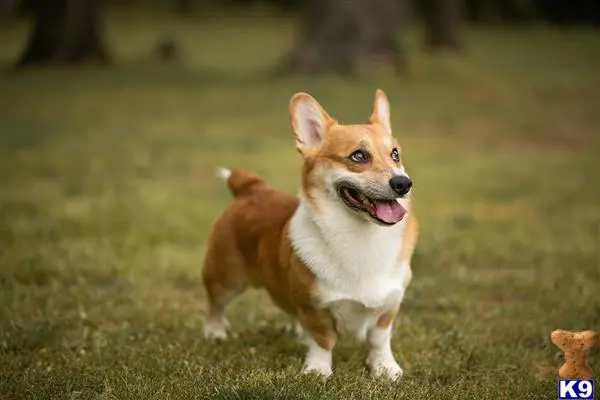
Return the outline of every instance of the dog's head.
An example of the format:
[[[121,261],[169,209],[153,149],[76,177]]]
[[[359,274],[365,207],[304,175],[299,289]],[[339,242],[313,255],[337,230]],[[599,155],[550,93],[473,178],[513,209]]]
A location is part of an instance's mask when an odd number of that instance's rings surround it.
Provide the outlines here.
[[[304,167],[302,185],[304,194],[313,208],[318,211],[321,199],[340,203],[349,213],[381,225],[394,225],[403,219],[407,212],[408,197],[413,183],[406,173],[401,161],[400,147],[392,135],[389,102],[383,91],[378,90],[375,97],[374,108],[367,123],[358,125],[343,125],[332,119],[314,98],[305,93],[299,93],[293,96],[290,102],[290,116],[292,128],[295,135],[297,148],[304,158]]]

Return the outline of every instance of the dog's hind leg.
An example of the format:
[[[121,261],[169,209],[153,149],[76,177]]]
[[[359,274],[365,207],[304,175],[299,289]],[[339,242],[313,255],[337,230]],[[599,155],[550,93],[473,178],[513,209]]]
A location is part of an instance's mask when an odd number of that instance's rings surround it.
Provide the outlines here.
[[[226,339],[229,324],[225,316],[225,311],[226,307],[234,298],[242,293],[248,287],[248,280],[243,266],[243,262],[240,255],[230,249],[223,252],[216,248],[217,246],[210,246],[207,252],[204,265],[203,278],[207,294],[209,304],[208,313],[203,329],[204,337],[208,339]]]

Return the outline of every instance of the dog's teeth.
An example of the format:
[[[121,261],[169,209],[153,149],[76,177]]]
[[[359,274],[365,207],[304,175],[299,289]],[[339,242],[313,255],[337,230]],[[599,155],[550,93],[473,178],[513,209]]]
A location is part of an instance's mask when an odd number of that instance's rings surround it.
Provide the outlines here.
[[[372,206],[372,202],[371,201],[367,196],[360,192],[357,192],[356,197],[356,198],[363,206],[367,207],[367,208]]]

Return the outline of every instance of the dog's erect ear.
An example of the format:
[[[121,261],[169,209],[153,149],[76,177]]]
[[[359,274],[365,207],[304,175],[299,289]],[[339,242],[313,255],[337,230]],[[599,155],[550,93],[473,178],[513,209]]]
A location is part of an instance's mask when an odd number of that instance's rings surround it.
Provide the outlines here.
[[[390,115],[390,108],[388,99],[384,92],[380,88],[376,92],[373,111],[369,120],[370,123],[381,123],[391,135],[392,132],[391,128]]]
[[[333,119],[327,114],[316,100],[311,96],[305,93],[297,93],[291,99],[289,107],[289,111],[291,124],[296,140],[296,147],[302,154],[315,148],[321,143],[324,133],[328,125],[332,123]]]

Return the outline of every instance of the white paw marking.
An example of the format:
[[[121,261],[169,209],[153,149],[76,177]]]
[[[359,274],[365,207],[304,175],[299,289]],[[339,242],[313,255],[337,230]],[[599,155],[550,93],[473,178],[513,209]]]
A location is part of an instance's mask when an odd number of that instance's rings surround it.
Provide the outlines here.
[[[332,375],[332,369],[330,364],[322,362],[321,363],[317,362],[310,363],[312,364],[305,363],[302,369],[302,374],[309,374],[314,373],[321,376],[326,377]]]
[[[322,376],[327,377],[332,374],[332,352],[321,347],[315,342],[313,338],[308,335],[305,335],[304,343],[308,346],[308,350],[302,370],[303,374],[315,373]]]
[[[383,359],[381,360],[368,360],[367,363],[369,367],[372,377],[381,378],[386,378],[395,381],[399,379],[403,376],[403,371],[396,361]]]
[[[369,341],[371,348],[366,359],[366,363],[373,377],[383,377],[395,381],[402,377],[403,371],[394,358],[391,348],[391,326],[387,328],[374,328],[369,333]]]
[[[205,339],[218,339],[222,340],[227,339],[227,330],[230,324],[224,318],[220,320],[207,320],[203,328],[203,331]]]

